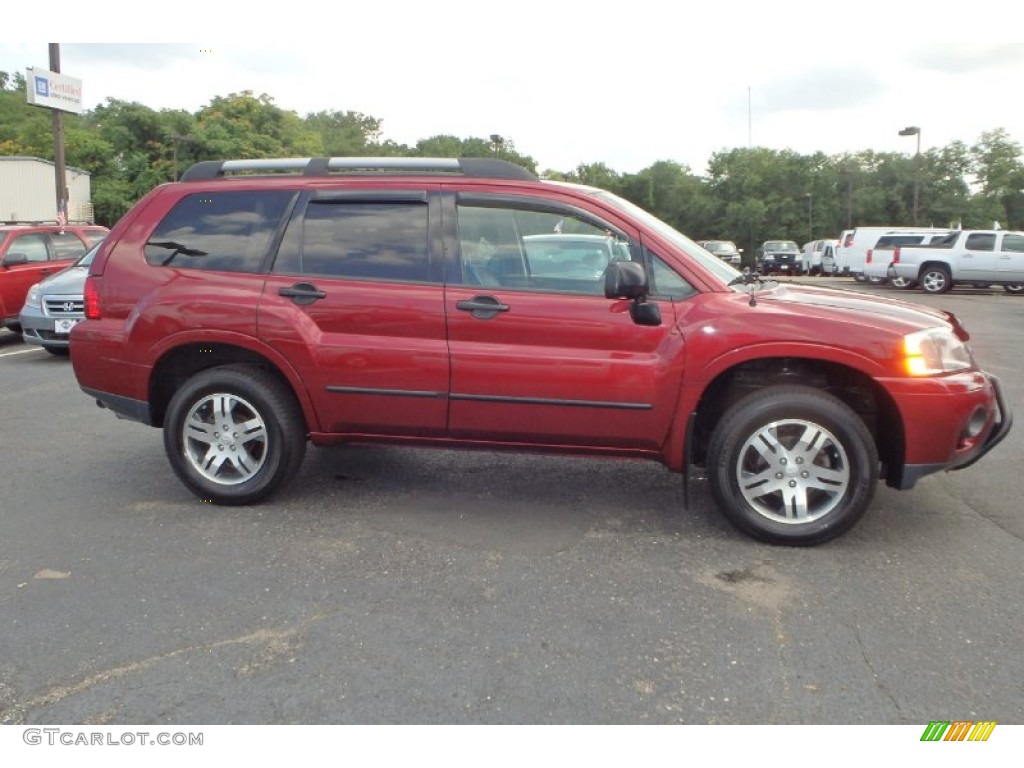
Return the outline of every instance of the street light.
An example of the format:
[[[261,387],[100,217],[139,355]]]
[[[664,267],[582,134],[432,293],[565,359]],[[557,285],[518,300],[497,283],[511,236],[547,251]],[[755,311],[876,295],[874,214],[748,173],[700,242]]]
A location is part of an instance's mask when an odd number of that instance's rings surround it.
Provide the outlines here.
[[[498,157],[500,148],[503,146],[505,140],[501,135],[495,134],[491,134],[490,139],[493,145],[494,151],[494,156]]]
[[[921,129],[917,126],[909,126],[899,131],[899,136],[917,136],[915,159],[914,184],[913,215],[913,223],[916,227],[918,223],[919,192],[920,182],[920,151]]]

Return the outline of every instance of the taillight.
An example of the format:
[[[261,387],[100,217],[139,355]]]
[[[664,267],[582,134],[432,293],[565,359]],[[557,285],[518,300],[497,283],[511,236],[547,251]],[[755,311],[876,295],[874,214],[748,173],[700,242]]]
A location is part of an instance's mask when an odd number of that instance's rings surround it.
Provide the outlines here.
[[[84,310],[86,319],[95,320],[102,319],[102,315],[98,288],[95,279],[87,276],[84,289]]]
[[[866,263],[871,263],[872,261],[873,251],[872,249],[868,249],[866,253],[866,260],[865,258]]]
[[[893,263],[899,263],[900,259],[900,247],[895,247],[893,254]]]

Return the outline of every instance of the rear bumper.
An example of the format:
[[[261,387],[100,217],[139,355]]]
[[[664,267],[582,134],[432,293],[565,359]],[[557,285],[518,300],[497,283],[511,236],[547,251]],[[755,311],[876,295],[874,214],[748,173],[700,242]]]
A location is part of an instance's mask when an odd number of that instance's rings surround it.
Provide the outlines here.
[[[152,421],[149,403],[118,395],[81,386],[82,391],[94,398],[98,407],[110,410],[119,418],[127,420],[139,422],[148,426],[154,426]]]

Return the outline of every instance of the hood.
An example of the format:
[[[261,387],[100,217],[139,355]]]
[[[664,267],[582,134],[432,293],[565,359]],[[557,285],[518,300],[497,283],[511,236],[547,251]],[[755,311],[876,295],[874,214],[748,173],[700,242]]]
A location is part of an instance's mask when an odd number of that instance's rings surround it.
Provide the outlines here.
[[[63,294],[79,295],[83,293],[85,280],[88,274],[88,267],[70,266],[40,282],[39,286],[42,294]]]
[[[952,313],[903,300],[869,295],[847,290],[791,284],[780,284],[778,288],[757,292],[756,301],[767,306],[788,309],[809,319],[820,318],[830,318],[897,333],[903,333],[945,325],[952,326],[959,337],[966,341],[969,335]]]

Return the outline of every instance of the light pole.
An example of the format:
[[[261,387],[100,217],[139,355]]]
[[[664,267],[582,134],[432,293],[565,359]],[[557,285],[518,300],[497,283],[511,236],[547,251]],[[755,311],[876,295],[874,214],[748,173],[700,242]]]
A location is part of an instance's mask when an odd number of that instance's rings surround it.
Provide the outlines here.
[[[505,140],[501,135],[495,134],[491,134],[490,139],[493,145],[494,151],[494,156],[497,158],[499,155],[499,151],[503,144]]]
[[[899,131],[899,136],[917,136],[915,159],[914,160],[914,187],[913,210],[913,224],[915,227],[918,223],[919,194],[920,180],[920,152],[921,130],[919,126],[909,126]]]

